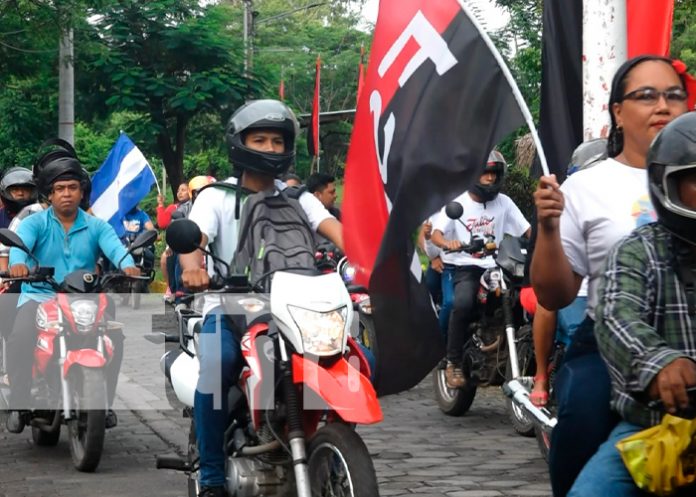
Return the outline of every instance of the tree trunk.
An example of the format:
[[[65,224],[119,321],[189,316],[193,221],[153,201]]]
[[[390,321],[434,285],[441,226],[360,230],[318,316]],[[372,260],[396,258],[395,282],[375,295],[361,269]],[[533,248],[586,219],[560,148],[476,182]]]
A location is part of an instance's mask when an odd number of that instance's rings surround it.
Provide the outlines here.
[[[169,186],[176,199],[176,191],[179,185],[184,182],[183,165],[183,153],[181,156],[173,149],[170,136],[166,129],[163,129],[156,138],[162,159],[167,175]]]

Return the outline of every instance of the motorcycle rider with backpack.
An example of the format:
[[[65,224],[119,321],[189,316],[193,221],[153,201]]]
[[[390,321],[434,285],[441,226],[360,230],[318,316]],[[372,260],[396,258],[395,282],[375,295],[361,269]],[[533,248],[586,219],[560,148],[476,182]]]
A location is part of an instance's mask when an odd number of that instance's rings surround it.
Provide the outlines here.
[[[242,237],[246,240],[255,226],[247,222],[253,215],[248,213],[251,204],[258,205],[268,201],[295,206],[296,218],[310,229],[325,236],[342,249],[343,245],[341,225],[311,193],[304,192],[296,200],[279,191],[286,186],[275,179],[288,171],[295,158],[295,141],[299,126],[293,113],[284,103],[274,100],[257,100],[246,103],[232,115],[228,124],[225,137],[235,177],[213,184],[201,191],[188,217],[199,226],[203,235],[201,244],[223,260],[230,261],[247,246],[237,241]],[[225,496],[225,469],[224,432],[227,425],[227,392],[238,378],[243,364],[239,333],[225,316],[217,298],[207,294],[203,311],[204,317],[199,351],[200,371],[194,402],[194,419],[197,429],[197,443],[200,456],[200,496],[211,497]],[[215,274],[211,266],[208,271],[200,267],[200,252],[180,256],[183,271],[182,278],[185,286],[195,292],[209,288],[209,275]],[[218,268],[222,275],[227,274],[223,268]],[[248,226],[246,232],[239,226]]]
[[[528,237],[531,231],[530,226],[519,209],[509,197],[499,193],[502,186],[507,165],[502,155],[494,149],[491,153],[478,181],[472,188],[455,199],[464,207],[463,219],[456,221],[449,219],[443,210],[438,216],[433,224],[432,242],[439,248],[452,251],[458,250],[474,236],[486,236],[493,235],[495,243],[500,243],[504,234]],[[476,297],[480,284],[480,278],[487,267],[494,267],[495,261],[491,258],[477,258],[465,252],[457,252],[446,255],[445,265],[454,271],[454,299],[448,327],[446,381],[449,388],[462,388],[466,381],[461,367],[463,347],[470,337],[470,325],[474,320]],[[443,235],[451,231],[457,238],[447,240]]]

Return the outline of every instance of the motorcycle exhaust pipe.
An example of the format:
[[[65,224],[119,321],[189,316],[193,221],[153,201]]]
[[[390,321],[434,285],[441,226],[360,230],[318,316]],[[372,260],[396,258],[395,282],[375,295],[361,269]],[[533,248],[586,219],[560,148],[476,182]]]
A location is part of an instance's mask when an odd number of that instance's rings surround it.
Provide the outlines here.
[[[546,409],[535,406],[531,401],[529,397],[529,393],[527,389],[519,380],[514,379],[502,385],[503,391],[517,406],[521,408],[534,418],[538,422],[545,431],[551,431],[557,423],[557,419]]]

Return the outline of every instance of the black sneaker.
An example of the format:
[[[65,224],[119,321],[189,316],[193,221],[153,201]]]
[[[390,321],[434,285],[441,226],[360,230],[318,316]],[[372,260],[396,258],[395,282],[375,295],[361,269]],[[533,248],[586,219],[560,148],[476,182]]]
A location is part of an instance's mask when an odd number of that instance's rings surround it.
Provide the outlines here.
[[[207,487],[202,487],[199,493],[199,497],[228,497],[224,487],[220,486],[211,487],[205,486]]]
[[[23,417],[20,411],[14,410],[10,412],[8,417],[6,421],[6,428],[9,432],[18,434],[23,432],[25,426],[25,422]]]
[[[106,414],[105,421],[105,428],[108,429],[116,427],[118,423],[118,419],[116,413],[111,409],[109,409]]]

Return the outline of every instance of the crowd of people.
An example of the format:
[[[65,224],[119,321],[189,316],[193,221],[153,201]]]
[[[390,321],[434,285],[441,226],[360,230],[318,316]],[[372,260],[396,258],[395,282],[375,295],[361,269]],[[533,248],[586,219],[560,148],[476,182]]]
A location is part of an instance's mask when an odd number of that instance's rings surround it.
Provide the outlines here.
[[[549,466],[554,496],[641,495],[621,459],[616,442],[660,422],[665,412],[676,413],[689,405],[688,388],[696,386],[696,340],[692,323],[696,312],[696,119],[689,111],[683,76],[670,59],[645,55],[626,61],[615,74],[608,104],[612,126],[606,143],[598,142],[571,161],[568,179],[560,185],[554,175],[541,177],[535,195],[536,219],[531,225],[511,199],[501,192],[507,167],[504,157],[494,150],[472,186],[456,198],[465,212],[458,221],[448,218],[444,208],[423,223],[421,246],[430,260],[427,276],[434,300],[439,301],[440,329],[447,342],[446,385],[459,389],[467,381],[461,367],[463,345],[468,339],[480,277],[494,260],[456,251],[476,237],[502,239],[504,234],[532,239],[533,254],[528,274],[532,283],[524,300],[533,301],[537,372],[531,398],[540,407],[549,401],[548,356],[557,327],[566,331],[567,352],[558,373],[554,392],[559,421],[553,432]],[[334,176],[316,172],[305,181],[288,172],[294,161],[298,123],[292,111],[280,101],[260,100],[247,103],[232,114],[224,135],[233,175],[219,182],[209,176],[197,176],[177,188],[176,202],[167,206],[159,195],[156,215],[157,227],[164,230],[176,218],[186,217],[198,225],[202,234],[201,244],[223,260],[233,260],[240,231],[240,204],[249,193],[268,191],[296,199],[305,220],[318,237],[344,249]],[[90,180],[71,146],[62,144],[43,154],[32,170],[17,167],[7,171],[0,182],[0,227],[12,226],[41,264],[55,266],[57,281],[76,268],[94,270],[100,252],[113,262],[122,259],[125,273],[139,273],[111,226],[86,213]],[[194,406],[200,464],[201,497],[225,496],[225,453],[222,444],[227,415],[225,394],[222,406],[214,407],[211,385],[221,385],[225,392],[235,383],[243,365],[238,332],[214,297],[205,300],[202,336],[222,330],[221,341],[200,340],[200,372]],[[36,308],[53,293],[49,288],[26,284],[15,290],[16,319],[0,328],[9,339],[9,381],[13,406],[28,406]],[[167,248],[159,261],[170,301],[185,292],[206,291],[214,274],[226,274],[202,253],[176,254]],[[0,269],[7,268],[13,277],[26,277],[33,263],[18,249],[0,252]],[[136,208],[124,220],[126,231],[132,233],[155,228],[148,215]],[[14,433],[24,429],[20,411],[14,410],[7,425]]]

